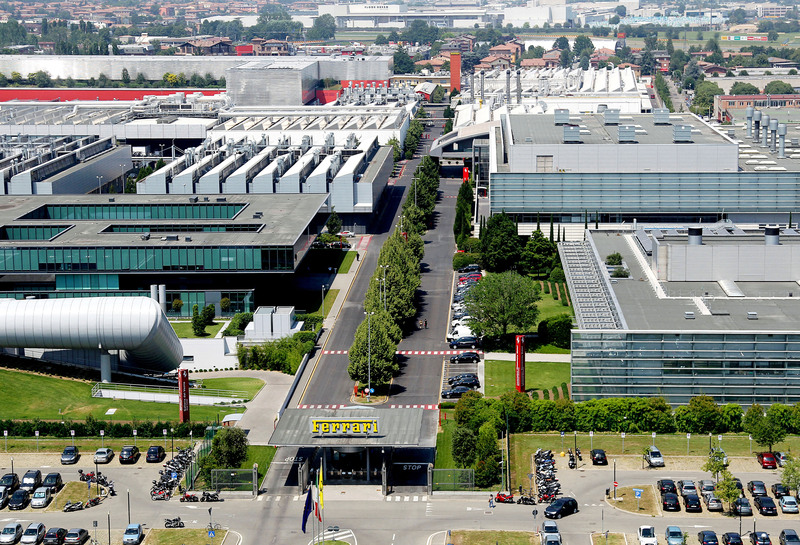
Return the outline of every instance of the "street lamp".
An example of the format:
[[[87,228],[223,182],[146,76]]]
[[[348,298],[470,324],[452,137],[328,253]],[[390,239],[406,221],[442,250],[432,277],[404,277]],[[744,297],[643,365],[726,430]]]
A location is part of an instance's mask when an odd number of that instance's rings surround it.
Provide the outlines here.
[[[328,286],[326,285],[328,284],[322,284],[321,289],[322,310],[322,322],[324,325],[325,313],[325,305],[324,307],[325,291]]]
[[[98,194],[101,194],[102,181],[104,178],[105,177],[101,175],[97,175],[99,176],[96,176],[98,181]]]
[[[371,316],[374,315],[374,312],[366,312],[365,310],[364,314],[368,316],[368,380],[367,397],[367,401],[370,402],[371,390]]]
[[[174,428],[170,428],[171,444],[171,456],[174,460]]]

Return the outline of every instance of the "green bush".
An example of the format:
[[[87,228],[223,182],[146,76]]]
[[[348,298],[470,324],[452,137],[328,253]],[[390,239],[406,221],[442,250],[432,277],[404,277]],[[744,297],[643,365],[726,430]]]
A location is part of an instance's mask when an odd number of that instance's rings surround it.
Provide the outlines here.
[[[611,275],[612,278],[628,278],[630,274],[629,271],[620,266],[617,266],[613,271]]]
[[[295,317],[297,321],[303,321],[303,331],[316,331],[323,322],[323,317],[319,314],[297,314]]]
[[[549,390],[545,389],[544,391],[543,389],[543,397],[545,400],[549,400],[550,399],[550,395]]]
[[[243,335],[245,327],[253,320],[253,313],[246,312],[248,313],[236,313],[231,319],[227,328],[223,332],[223,336],[236,336]]]
[[[302,331],[295,333],[293,337],[297,340],[304,343],[307,342],[316,342],[316,333],[312,331]]]
[[[608,255],[606,259],[606,264],[613,266],[617,266],[622,265],[622,256],[619,252],[615,252]]]
[[[461,268],[474,263],[481,264],[481,258],[480,254],[474,253],[468,253],[460,252],[453,255],[453,269],[457,270]]]
[[[555,400],[559,399],[560,396],[558,387],[553,387],[552,390],[553,395],[552,399]]]
[[[552,344],[561,348],[569,348],[571,340],[570,334],[572,327],[572,317],[566,313],[561,315],[553,316],[541,321],[538,325],[538,333],[540,341],[545,344]]]
[[[465,239],[460,249],[464,250],[465,253],[472,254],[479,254],[481,249],[481,241],[477,238],[472,237]]]
[[[456,405],[456,402],[442,402],[439,404],[439,408],[443,410],[446,409],[455,409]]]

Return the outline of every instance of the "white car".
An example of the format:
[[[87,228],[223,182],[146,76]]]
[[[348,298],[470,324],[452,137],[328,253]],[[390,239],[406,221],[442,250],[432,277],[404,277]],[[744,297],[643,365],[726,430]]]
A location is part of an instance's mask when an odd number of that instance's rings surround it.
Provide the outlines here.
[[[783,513],[798,513],[799,511],[798,504],[795,498],[791,496],[782,496],[779,500],[779,504],[781,509]]]
[[[23,526],[19,523],[10,523],[5,526],[0,534],[0,544],[12,544],[17,543],[20,539],[23,533]]]
[[[94,455],[94,463],[109,463],[114,456],[114,452],[111,448],[105,447],[97,450]]]
[[[41,543],[44,538],[46,531],[45,525],[41,523],[31,523],[24,532],[20,541],[21,544],[36,545]]]
[[[355,233],[350,231],[344,230],[346,231],[340,231],[339,235],[347,238],[354,237],[355,235]]]
[[[472,317],[468,315],[466,315],[462,317],[461,318],[455,319],[451,322],[451,326],[455,328],[456,327],[464,325],[468,325],[468,321],[472,319]]]
[[[658,545],[656,534],[653,526],[640,526],[638,530],[638,537],[639,545]]]
[[[31,503],[30,504],[32,508],[42,508],[46,507],[49,503],[51,499],[51,493],[49,487],[42,486],[36,489],[31,499]]]

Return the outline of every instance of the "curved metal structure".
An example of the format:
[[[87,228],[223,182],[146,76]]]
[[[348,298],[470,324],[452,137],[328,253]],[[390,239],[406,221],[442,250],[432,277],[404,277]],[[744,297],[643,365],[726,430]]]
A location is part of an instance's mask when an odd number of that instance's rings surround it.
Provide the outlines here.
[[[159,371],[168,371],[177,368],[183,359],[183,349],[179,340],[156,300],[144,297],[88,297],[84,298],[22,300],[0,299],[0,346],[18,348],[99,349],[103,354],[110,350],[126,351],[125,359],[140,366]]]

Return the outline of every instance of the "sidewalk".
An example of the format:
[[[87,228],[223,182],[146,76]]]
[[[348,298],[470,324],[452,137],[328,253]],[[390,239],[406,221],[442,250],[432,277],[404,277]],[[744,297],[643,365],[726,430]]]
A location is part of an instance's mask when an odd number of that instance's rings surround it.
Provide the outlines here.
[[[352,265],[347,273],[337,273],[329,289],[338,289],[339,291],[335,300],[330,310],[326,309],[327,312],[323,322],[324,331],[320,339],[319,344],[323,346],[331,327],[333,327],[355,279],[365,256],[367,248],[371,239],[371,235],[362,235],[354,246],[354,250],[359,253],[359,259],[353,261]]]
[[[526,353],[525,358],[526,362],[571,362],[571,354],[558,354],[536,353]],[[484,354],[484,361],[489,360],[515,361],[516,357],[514,353],[502,353],[490,352]]]

